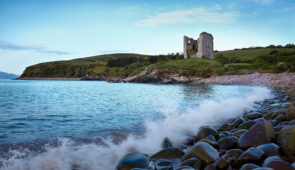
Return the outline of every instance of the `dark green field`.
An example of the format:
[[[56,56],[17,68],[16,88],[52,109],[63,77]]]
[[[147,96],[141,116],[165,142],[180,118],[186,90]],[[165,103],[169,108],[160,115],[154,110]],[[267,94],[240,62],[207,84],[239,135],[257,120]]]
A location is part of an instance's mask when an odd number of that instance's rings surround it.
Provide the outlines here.
[[[202,59],[183,59],[183,55],[179,54],[160,55],[150,56],[152,55],[130,54],[125,53],[119,54],[100,55],[96,56],[65,61],[59,61],[43,63],[27,67],[21,77],[43,77],[52,78],[63,77],[72,78],[95,77],[125,77],[135,75],[143,71],[148,67],[152,69],[156,69],[160,72],[171,73],[177,73],[183,75],[188,75],[206,77],[213,75],[238,74],[244,74],[256,72],[261,72],[278,73],[287,71],[291,72],[295,72],[295,48],[282,48],[253,48],[214,52],[214,60]]]

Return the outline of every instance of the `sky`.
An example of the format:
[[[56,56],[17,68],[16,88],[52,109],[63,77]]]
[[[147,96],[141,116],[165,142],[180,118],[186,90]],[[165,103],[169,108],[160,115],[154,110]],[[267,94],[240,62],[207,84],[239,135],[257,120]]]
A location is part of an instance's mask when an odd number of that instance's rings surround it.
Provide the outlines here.
[[[22,73],[26,67],[42,62],[71,59],[91,56],[100,54],[119,53],[164,54],[183,51],[183,35],[197,39],[200,33],[205,31],[211,33],[214,37],[214,49],[219,51],[254,46],[266,46],[271,44],[282,45],[295,42],[295,0],[110,0],[106,1],[96,0],[0,0],[0,71],[18,74]]]

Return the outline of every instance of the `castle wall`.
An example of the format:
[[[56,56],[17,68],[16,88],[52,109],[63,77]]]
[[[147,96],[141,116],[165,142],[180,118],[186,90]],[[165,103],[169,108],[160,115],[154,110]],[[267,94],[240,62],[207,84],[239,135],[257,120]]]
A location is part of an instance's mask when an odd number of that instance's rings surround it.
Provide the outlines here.
[[[191,38],[184,36],[184,58],[195,58],[197,57],[197,53],[193,54],[195,55],[190,55],[190,51],[193,50],[196,52],[198,51],[198,44],[197,40],[195,40],[192,38]]]
[[[200,33],[200,36],[198,40],[198,47],[197,58],[213,59],[213,36],[210,34],[206,33],[202,33],[201,35]]]
[[[200,58],[213,59],[213,36],[210,34],[204,32],[202,33],[201,33],[198,39],[199,40],[193,40],[195,39],[184,36],[184,43],[183,41],[184,47],[184,58]],[[191,54],[191,52],[193,49],[196,53],[195,54]]]

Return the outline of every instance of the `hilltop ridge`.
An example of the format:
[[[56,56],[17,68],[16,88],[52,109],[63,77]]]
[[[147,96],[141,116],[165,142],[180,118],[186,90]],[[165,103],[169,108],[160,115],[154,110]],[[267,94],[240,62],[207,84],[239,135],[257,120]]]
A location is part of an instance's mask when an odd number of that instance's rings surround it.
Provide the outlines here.
[[[108,54],[75,59],[66,61],[56,61],[37,64],[27,67],[19,79],[57,78],[72,78],[100,80],[114,79],[119,80],[130,79],[139,82],[161,82],[165,79],[186,80],[192,80],[197,77],[202,78],[206,78],[214,76],[227,75],[247,74],[252,73],[270,73],[295,72],[295,47],[282,47],[270,46],[268,47],[259,47],[242,49],[238,49],[226,51],[214,51],[214,59],[200,59],[196,58],[184,59],[183,55],[178,53],[166,55],[148,55],[128,53]]]

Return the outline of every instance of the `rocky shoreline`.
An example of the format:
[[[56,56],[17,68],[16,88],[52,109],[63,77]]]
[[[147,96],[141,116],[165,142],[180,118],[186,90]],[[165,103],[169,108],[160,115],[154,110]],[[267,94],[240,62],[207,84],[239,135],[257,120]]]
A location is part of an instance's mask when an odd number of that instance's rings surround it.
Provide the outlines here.
[[[200,79],[192,82],[198,83],[215,84],[226,84],[245,85],[253,85],[266,86],[275,88],[286,89],[295,88],[295,73],[282,73],[278,74],[268,73],[253,73],[255,74],[237,75],[231,75],[216,77],[212,77],[204,79]]]
[[[146,71],[134,76],[124,77],[95,77],[73,78],[53,78],[31,77],[21,77],[16,79],[21,80],[70,80],[93,81],[104,81],[114,83],[118,83],[122,82],[127,83],[148,83],[171,84],[187,84],[191,83],[212,84],[220,84],[241,85],[256,85],[282,89],[290,89],[288,88],[295,89],[295,73],[282,73],[278,74],[272,73],[257,73],[241,75],[212,76],[207,78],[204,78],[196,76],[185,76],[177,74],[165,73],[160,73],[154,70],[148,70]]]
[[[163,149],[152,155],[147,155],[136,153],[130,153],[121,158],[115,169],[120,170],[186,170],[203,169],[207,170],[224,169],[233,169],[248,170],[253,169],[266,170],[270,169],[281,170],[295,170],[295,96],[290,96],[288,92],[283,90],[274,90],[275,97],[255,104],[255,110],[244,114],[243,116],[232,119],[225,123],[220,127],[212,127],[206,126],[196,129],[196,134],[193,138],[188,138],[186,142],[181,146],[173,146],[169,139],[165,138],[162,145]]]

